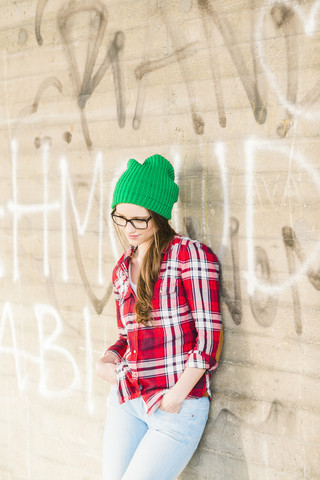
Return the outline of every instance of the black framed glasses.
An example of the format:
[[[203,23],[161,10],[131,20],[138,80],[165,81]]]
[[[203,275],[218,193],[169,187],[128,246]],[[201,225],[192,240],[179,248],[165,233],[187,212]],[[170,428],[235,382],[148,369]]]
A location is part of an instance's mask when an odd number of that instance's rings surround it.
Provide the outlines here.
[[[149,217],[145,219],[143,218],[138,218],[128,219],[122,216],[115,214],[114,210],[111,214],[112,219],[115,224],[121,227],[126,227],[127,223],[130,223],[134,228],[139,230],[143,230],[148,228],[148,224],[152,217],[152,216]]]

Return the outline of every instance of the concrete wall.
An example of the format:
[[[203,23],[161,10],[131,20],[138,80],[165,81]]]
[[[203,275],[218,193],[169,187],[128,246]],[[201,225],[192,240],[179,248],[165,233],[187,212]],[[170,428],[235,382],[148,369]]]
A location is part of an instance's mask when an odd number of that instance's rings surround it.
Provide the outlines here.
[[[101,478],[101,444],[108,388],[94,373],[94,362],[116,335],[109,274],[121,250],[115,240],[109,216],[111,191],[115,180],[131,156],[141,161],[155,152],[168,157],[175,166],[181,195],[172,220],[176,230],[209,244],[218,255],[223,268],[222,297],[225,344],[221,364],[213,379],[215,395],[203,441],[181,479],[244,480],[320,480],[320,388],[319,383],[320,343],[319,297],[320,283],[319,146],[320,88],[319,77],[320,1],[173,0],[97,1],[1,0],[0,5],[0,136],[1,140],[0,237],[0,480],[97,480]]]

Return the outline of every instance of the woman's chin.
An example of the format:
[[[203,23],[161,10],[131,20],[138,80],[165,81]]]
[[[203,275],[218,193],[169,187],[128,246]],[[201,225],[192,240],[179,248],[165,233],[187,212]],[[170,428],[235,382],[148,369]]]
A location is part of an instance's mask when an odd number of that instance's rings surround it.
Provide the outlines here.
[[[130,245],[137,246],[142,242],[140,242],[138,237],[128,236],[127,239]]]

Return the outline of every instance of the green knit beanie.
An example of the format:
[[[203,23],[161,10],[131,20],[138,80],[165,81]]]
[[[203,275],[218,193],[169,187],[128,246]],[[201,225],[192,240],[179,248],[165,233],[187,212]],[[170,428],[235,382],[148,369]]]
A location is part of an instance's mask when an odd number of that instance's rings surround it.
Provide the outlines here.
[[[116,185],[113,196],[112,209],[119,203],[128,203],[138,205],[150,210],[170,220],[173,204],[178,200],[179,186],[174,182],[175,176],[173,167],[169,161],[160,155],[156,154],[147,158],[142,165],[134,159],[128,160],[127,169],[121,176]]]

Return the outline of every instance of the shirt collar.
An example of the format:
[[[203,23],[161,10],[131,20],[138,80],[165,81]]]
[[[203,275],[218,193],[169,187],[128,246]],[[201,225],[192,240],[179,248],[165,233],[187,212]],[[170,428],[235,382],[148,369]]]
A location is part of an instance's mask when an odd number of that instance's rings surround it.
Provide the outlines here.
[[[129,266],[129,264],[134,253],[137,248],[137,247],[130,245],[126,251],[124,252],[120,266],[122,270],[124,270],[128,272]],[[175,235],[174,237],[163,251],[161,255],[163,256],[164,255],[169,252],[170,248],[171,250],[174,244],[179,242],[179,239],[181,239],[181,235]]]
[[[126,251],[124,252],[120,266],[120,269],[124,271],[128,272],[129,264],[134,253],[137,247],[133,246],[130,245]]]

